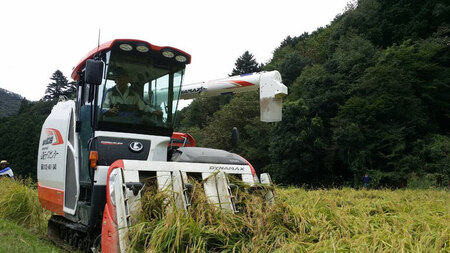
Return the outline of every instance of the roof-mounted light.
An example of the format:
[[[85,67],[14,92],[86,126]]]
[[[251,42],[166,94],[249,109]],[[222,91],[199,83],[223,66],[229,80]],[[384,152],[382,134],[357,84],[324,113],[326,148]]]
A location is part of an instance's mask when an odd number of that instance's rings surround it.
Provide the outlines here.
[[[162,51],[162,55],[167,58],[172,58],[176,55],[171,51],[167,50],[163,50],[165,51]]]
[[[175,60],[181,63],[183,63],[187,61],[187,58],[185,56],[181,55],[177,55],[175,58]]]
[[[118,47],[121,47],[119,48],[125,51],[130,51],[134,48],[130,45],[128,44],[123,43],[125,44],[122,44]]]
[[[145,53],[149,51],[149,48],[145,46],[144,46],[140,45],[142,46],[138,46],[137,45],[136,50],[142,53]]]

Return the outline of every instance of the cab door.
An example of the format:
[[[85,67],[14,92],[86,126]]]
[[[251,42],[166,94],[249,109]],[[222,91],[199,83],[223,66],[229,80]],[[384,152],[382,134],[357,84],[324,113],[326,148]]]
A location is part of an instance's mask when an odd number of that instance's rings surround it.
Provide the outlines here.
[[[77,161],[78,161],[78,141],[75,137],[75,107],[72,108],[66,119],[61,122],[67,122],[69,125],[65,126],[68,131],[68,137],[66,149],[66,162],[65,185],[64,206],[63,208],[64,212],[73,215],[75,214],[76,209],[79,196],[79,176],[78,169],[79,165]]]

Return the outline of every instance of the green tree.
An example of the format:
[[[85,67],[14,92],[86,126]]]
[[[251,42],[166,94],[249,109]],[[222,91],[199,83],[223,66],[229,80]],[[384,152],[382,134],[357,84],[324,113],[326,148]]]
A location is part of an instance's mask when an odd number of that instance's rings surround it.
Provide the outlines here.
[[[56,70],[52,75],[53,76],[49,79],[53,81],[47,85],[47,89],[46,89],[44,98],[45,100],[58,99],[60,95],[61,96],[65,96],[69,97],[74,96],[74,95],[76,91],[76,87],[75,82],[69,82],[68,80],[63,74],[60,70]]]
[[[327,148],[327,141],[324,137],[324,126],[320,117],[314,117],[309,120],[309,110],[302,98],[294,101],[286,101],[283,106],[283,121],[277,123],[272,132],[269,152],[271,161],[271,164],[266,168],[271,174],[276,183],[283,184],[292,184],[325,185],[337,180],[337,175],[329,163],[334,161],[324,158],[329,156],[330,152]]]
[[[417,139],[433,129],[429,124],[430,116],[417,90],[421,86],[422,80],[414,70],[416,65],[412,63],[405,64],[405,61],[416,58],[413,56],[419,52],[409,41],[404,44],[387,49],[374,67],[368,68],[359,85],[358,95],[351,97],[339,110],[338,116],[334,119],[336,124],[334,132],[343,162],[349,166],[355,174],[361,174],[366,170],[376,170],[386,174],[384,178],[381,174],[380,183],[392,184],[401,183],[408,173],[416,168],[409,166],[405,166],[404,157],[411,155]],[[423,65],[419,64],[421,70]]]
[[[242,55],[236,60],[235,67],[232,71],[231,76],[238,75],[255,72],[260,72],[262,69],[262,65],[257,63],[256,59],[255,59],[253,53],[252,55],[249,51],[245,51],[243,55]]]
[[[336,39],[350,31],[361,35],[376,45],[381,47],[386,48],[396,43],[399,44],[408,39],[416,40],[421,39],[425,39],[433,34],[441,24],[449,22],[450,12],[448,1],[444,0],[423,1],[403,0],[388,0],[384,1],[374,0],[359,0],[356,8],[350,10],[343,15],[339,20],[338,29],[332,34]]]
[[[246,135],[242,130],[253,118],[259,115],[259,111],[258,94],[255,92],[250,93],[236,94],[229,104],[226,105],[218,111],[214,113],[210,120],[203,130],[203,136],[204,140],[201,144],[208,147],[231,150],[231,131],[233,127],[237,127],[240,131],[240,137],[245,139]]]

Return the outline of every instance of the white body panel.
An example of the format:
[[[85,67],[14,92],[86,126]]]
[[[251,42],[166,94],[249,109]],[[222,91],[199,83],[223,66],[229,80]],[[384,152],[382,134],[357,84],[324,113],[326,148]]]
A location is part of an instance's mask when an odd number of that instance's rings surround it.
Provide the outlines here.
[[[71,104],[66,102],[67,103],[59,103],[54,106],[51,113],[44,123],[42,127],[40,138],[38,154],[37,171],[37,175],[39,183],[45,186],[60,189],[64,189],[64,181],[66,161],[67,139],[69,127]]]
[[[182,172],[203,173],[213,173],[219,171],[223,171],[229,174],[237,174],[248,175],[252,176],[251,168],[247,165],[218,164],[198,163],[174,162],[168,162],[154,161],[150,162],[144,161],[127,160],[123,160],[125,169],[125,173],[133,171],[147,171],[170,172],[178,170]],[[252,181],[253,183],[253,176]]]
[[[219,208],[233,212],[237,212],[234,202],[234,197],[231,190],[227,174],[235,174],[241,176],[242,181],[250,185],[254,185],[251,168],[247,165],[215,164],[197,163],[148,161],[123,160],[124,168],[115,168],[114,171],[123,171],[123,182],[116,182],[116,174],[109,179],[110,187],[109,192],[115,194],[115,200],[119,199],[118,192],[119,192],[117,183],[123,184],[129,182],[131,183],[140,181],[139,172],[152,171],[156,172],[158,189],[161,191],[167,191],[173,194],[175,204],[179,209],[186,210],[190,205],[190,200],[188,196],[186,185],[189,172],[201,174],[204,181],[203,188],[210,202]],[[125,212],[121,212],[122,207],[118,207],[124,203],[116,203],[117,208],[116,215],[122,219],[128,218],[130,214],[137,212],[140,205],[140,193],[135,196],[127,189],[123,189],[124,195],[120,194],[120,196],[127,196],[124,202],[125,208]],[[129,226],[129,223],[123,223],[121,227],[119,224],[119,230]],[[125,217],[123,213],[127,214]]]
[[[115,197],[116,214],[117,220],[119,239],[119,248],[121,253],[126,253],[127,243],[126,237],[127,235],[129,225],[129,220],[128,199],[126,195],[126,190],[124,186],[124,180],[123,175],[121,169],[115,169],[116,175],[112,178],[114,179],[112,187],[114,187],[113,193]]]
[[[106,186],[107,176],[108,171],[109,167],[110,166],[97,166],[97,167],[94,173],[94,184],[97,185],[102,185]]]
[[[39,145],[37,168],[37,176],[39,184],[44,187],[62,190],[66,196],[66,176],[68,163],[67,159],[69,156],[72,170],[70,175],[71,185],[71,193],[76,195],[71,197],[77,199],[79,193],[78,176],[78,139],[74,128],[75,102],[71,100],[57,103],[53,108],[50,115],[47,118],[42,127]],[[66,198],[64,198],[64,206],[63,211],[71,214],[75,214],[76,204],[76,200],[72,202],[70,207],[66,207]]]

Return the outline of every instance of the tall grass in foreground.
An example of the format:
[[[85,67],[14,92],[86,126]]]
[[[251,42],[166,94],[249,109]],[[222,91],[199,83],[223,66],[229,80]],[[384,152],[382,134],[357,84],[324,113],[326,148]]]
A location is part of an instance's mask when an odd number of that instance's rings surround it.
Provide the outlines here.
[[[297,188],[278,189],[279,201],[289,205],[296,217],[300,217],[301,221],[298,225],[301,232],[294,235],[294,241],[304,246],[308,252],[346,252],[350,251],[355,252],[450,252],[450,192],[443,190],[357,190],[348,188],[344,189],[321,190],[309,191]]]
[[[0,219],[8,220],[30,229],[43,233],[46,231],[47,221],[50,216],[49,212],[44,210],[40,205],[35,187],[30,180],[17,180],[13,181],[12,179],[4,177],[0,177]]]
[[[241,190],[238,201],[242,213],[233,215],[216,209],[206,202],[206,198],[197,184],[197,191],[194,195],[194,203],[187,215],[183,211],[165,211],[165,194],[148,191],[142,196],[143,210],[139,222],[130,229],[130,245],[129,252],[450,252],[450,195],[449,191],[427,190],[365,190],[343,189],[309,191],[298,188],[276,189],[277,198],[275,204],[271,205],[264,201],[260,194],[249,194]]]
[[[241,186],[237,203],[241,213],[232,214],[219,210],[208,204],[199,184],[195,183],[193,198],[193,204],[187,214],[168,207],[171,203],[166,201],[168,195],[151,188],[146,190],[142,197],[142,212],[134,226],[130,230],[129,252],[450,252],[450,192],[443,190],[355,190],[350,188],[326,190],[307,190],[299,188],[276,188],[276,202],[272,206],[263,200],[264,190],[249,195]],[[25,227],[44,232],[50,213],[40,207],[35,187],[30,181],[12,180],[8,178],[0,178],[0,219],[10,220]]]

